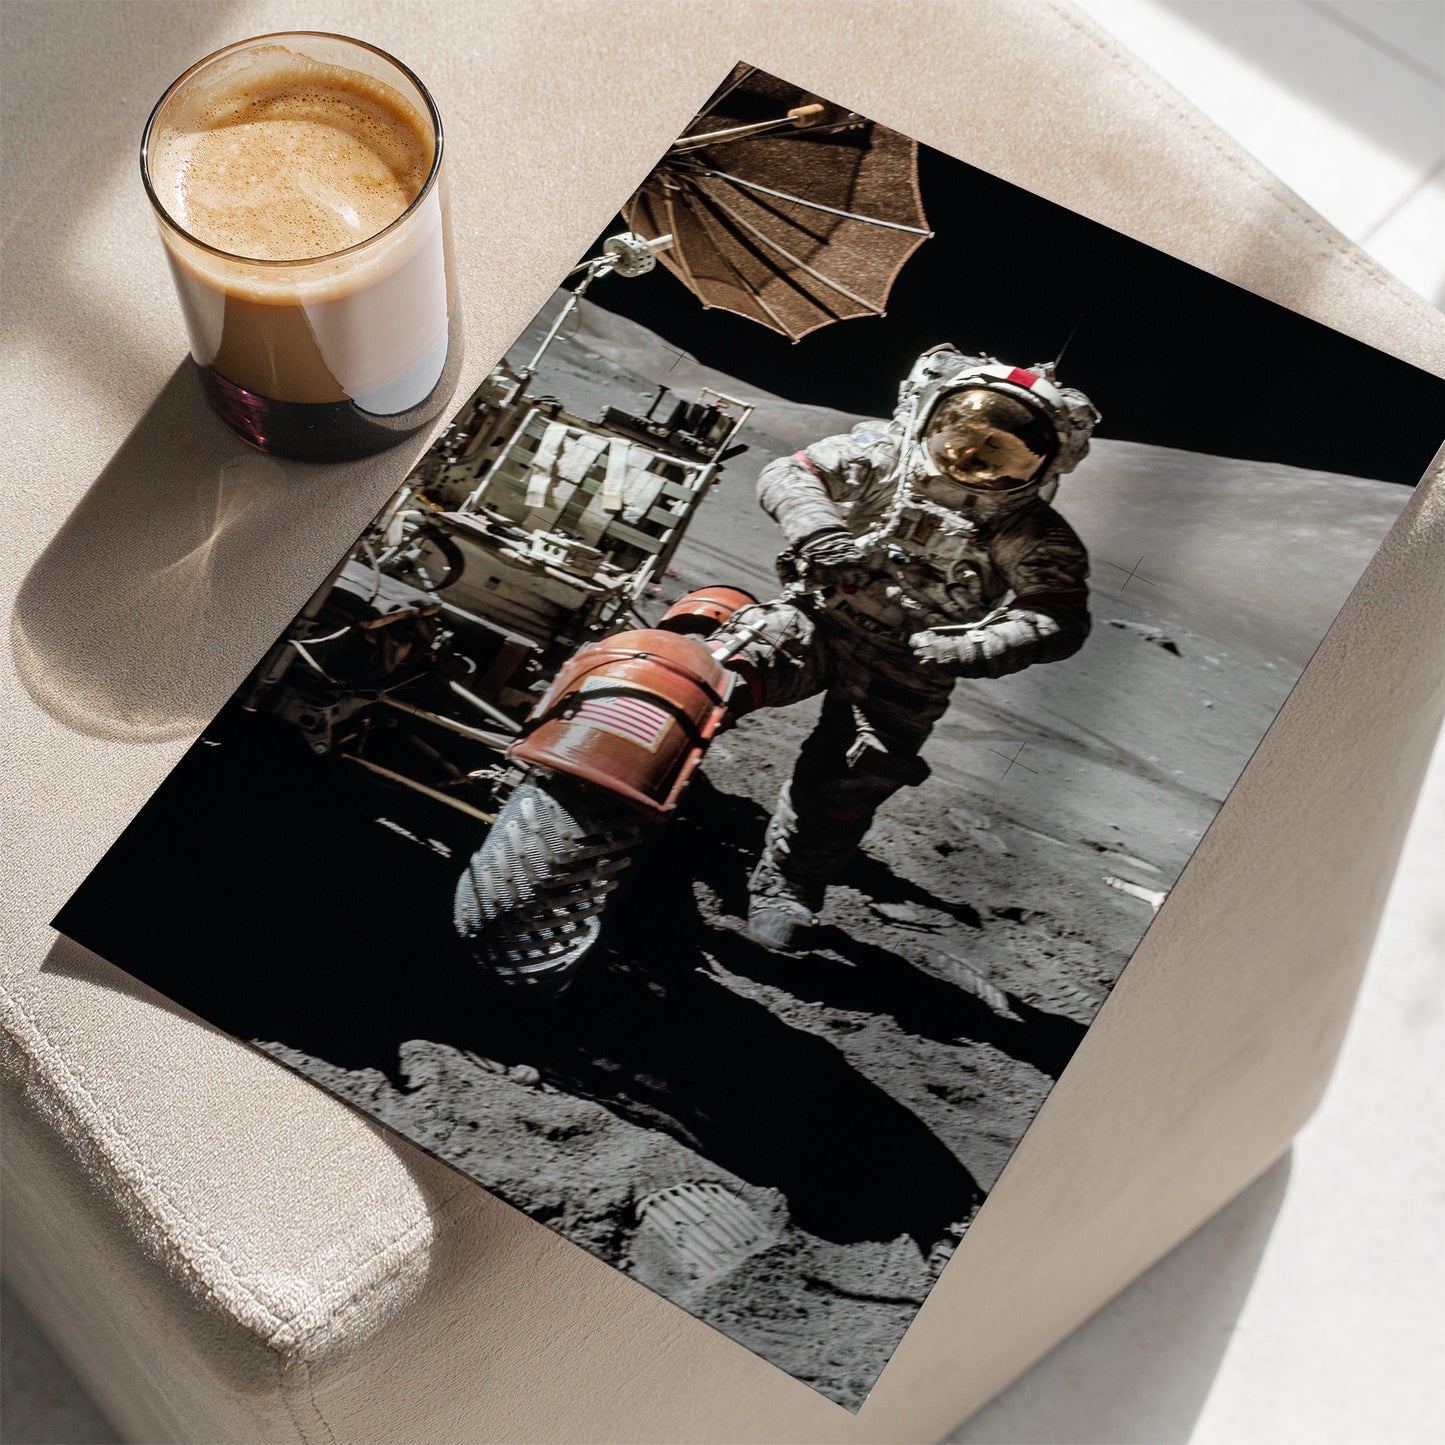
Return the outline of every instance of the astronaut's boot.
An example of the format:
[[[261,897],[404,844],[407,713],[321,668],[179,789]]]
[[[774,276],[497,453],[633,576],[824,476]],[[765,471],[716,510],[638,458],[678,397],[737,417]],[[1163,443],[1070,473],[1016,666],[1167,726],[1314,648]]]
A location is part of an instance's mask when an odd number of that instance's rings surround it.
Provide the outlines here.
[[[748,936],[763,946],[779,952],[793,951],[815,924],[823,905],[828,884],[848,864],[872,816],[828,816],[811,807],[794,807],[795,783],[783,788],[766,833],[763,851],[749,881]]]
[[[773,951],[791,952],[797,947],[800,937],[814,926],[823,904],[825,889],[819,885],[796,882],[783,875],[769,850],[765,850],[749,879],[749,901],[746,933],[753,941]]]

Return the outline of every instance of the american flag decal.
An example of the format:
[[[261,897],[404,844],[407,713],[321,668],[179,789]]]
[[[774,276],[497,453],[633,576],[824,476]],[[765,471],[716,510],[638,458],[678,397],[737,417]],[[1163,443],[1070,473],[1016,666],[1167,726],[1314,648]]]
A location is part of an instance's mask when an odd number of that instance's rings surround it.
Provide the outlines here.
[[[583,698],[576,704],[575,719],[633,742],[651,752],[656,750],[673,719],[670,713],[658,705],[636,697],[610,696],[602,698]]]

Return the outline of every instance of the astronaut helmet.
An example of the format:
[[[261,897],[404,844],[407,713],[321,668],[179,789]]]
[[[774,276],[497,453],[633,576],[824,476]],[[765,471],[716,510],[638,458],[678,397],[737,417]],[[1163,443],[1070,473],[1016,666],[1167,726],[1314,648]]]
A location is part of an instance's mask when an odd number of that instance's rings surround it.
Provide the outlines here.
[[[967,357],[951,346],[940,346],[922,355],[903,384],[896,418],[909,430],[922,471],[985,496],[1029,491],[1051,498],[1061,475],[1072,470],[1084,456],[1100,414],[1083,393],[1057,384],[1047,363],[1024,370],[990,357]]]
[[[1058,449],[1058,430],[1049,417],[1016,398],[984,385],[971,385],[942,393],[921,429],[919,443],[937,473],[971,490],[990,493],[1015,491],[1031,483]]]

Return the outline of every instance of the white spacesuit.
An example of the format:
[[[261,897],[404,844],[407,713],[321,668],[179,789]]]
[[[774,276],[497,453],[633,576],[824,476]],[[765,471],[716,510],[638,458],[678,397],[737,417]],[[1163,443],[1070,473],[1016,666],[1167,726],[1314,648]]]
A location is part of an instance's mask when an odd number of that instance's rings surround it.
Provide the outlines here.
[[[734,691],[736,715],[825,693],[820,722],[804,744],[768,827],[764,849],[750,883],[749,933],[764,946],[786,950],[815,919],[827,887],[853,855],[880,804],[899,788],[920,783],[930,771],[919,753],[959,678],[991,678],[1074,654],[1088,636],[1087,553],[1072,529],[1048,504],[1061,476],[1081,460],[1099,415],[1082,393],[1055,385],[1048,365],[1026,370],[943,346],[922,355],[903,384],[892,423],[866,423],[766,465],[757,481],[760,504],[779,523],[789,544],[779,559],[784,595],[736,613],[713,642],[743,681]]]

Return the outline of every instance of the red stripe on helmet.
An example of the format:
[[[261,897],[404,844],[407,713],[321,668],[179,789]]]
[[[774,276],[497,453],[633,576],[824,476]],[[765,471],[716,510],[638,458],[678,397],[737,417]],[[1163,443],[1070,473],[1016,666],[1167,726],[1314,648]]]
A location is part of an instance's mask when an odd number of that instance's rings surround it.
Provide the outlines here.
[[[1005,379],[1011,383],[1031,389],[1042,379],[1037,373],[1019,368],[1012,368]]]

